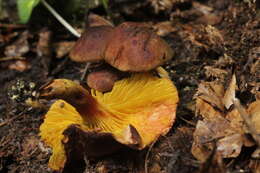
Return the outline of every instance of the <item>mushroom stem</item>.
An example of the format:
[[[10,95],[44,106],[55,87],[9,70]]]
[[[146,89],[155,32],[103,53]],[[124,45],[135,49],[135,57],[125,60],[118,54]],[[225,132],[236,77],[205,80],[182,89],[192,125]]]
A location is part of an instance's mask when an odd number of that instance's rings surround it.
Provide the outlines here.
[[[50,12],[61,24],[75,36],[79,38],[80,37],[80,33],[77,32],[71,25],[56,12],[45,0],[41,0],[42,3]]]

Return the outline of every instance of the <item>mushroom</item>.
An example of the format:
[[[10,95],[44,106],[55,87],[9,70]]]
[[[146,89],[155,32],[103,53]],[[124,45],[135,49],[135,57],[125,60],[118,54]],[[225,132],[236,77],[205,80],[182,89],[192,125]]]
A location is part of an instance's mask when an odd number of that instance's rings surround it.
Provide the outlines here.
[[[107,45],[107,43],[111,36],[111,32],[113,29],[113,27],[107,24],[107,25],[96,26],[88,27],[87,29],[82,35],[73,48],[70,53],[70,56],[71,60],[78,62],[85,62],[87,63],[83,74],[81,79],[84,80],[88,67],[89,69],[90,62],[96,62],[100,61],[104,59],[104,52]],[[117,78],[115,74],[109,71],[106,72],[104,71],[101,72],[92,74],[90,72],[90,77],[87,77],[87,83],[90,84],[89,86],[100,91],[110,91],[112,88],[113,84],[112,84]],[[103,74],[101,78],[101,76],[102,72]]]
[[[129,22],[125,22],[114,28],[111,26],[103,26],[89,27],[87,30],[77,42],[70,54],[72,60],[80,62],[90,62],[104,60],[109,64],[120,71],[141,72],[152,70],[161,65],[173,56],[173,52],[170,46],[162,39],[158,36],[146,25],[142,23]],[[87,82],[90,87],[102,92],[111,91],[114,82],[120,77],[116,77],[116,74],[108,70],[104,69],[102,71],[91,74],[91,72],[87,78]]]
[[[170,46],[150,29],[144,25],[139,23],[129,22],[124,22],[118,26],[112,31],[111,35],[111,39],[108,41],[104,56],[106,62],[112,66],[122,71],[129,71],[133,72],[148,71],[153,69],[161,65],[168,60],[173,57],[173,51]]]
[[[153,76],[152,73],[134,73],[129,77],[115,82],[112,92],[102,93],[93,89],[89,92],[77,83],[66,79],[57,79],[41,89],[41,97],[61,99],[54,102],[45,116],[44,122],[40,127],[40,134],[41,138],[46,144],[52,148],[53,153],[49,161],[49,167],[55,170],[62,170],[67,161],[84,159],[84,152],[90,157],[97,157],[112,153],[123,147],[130,147],[137,150],[141,150],[157,140],[160,135],[165,135],[170,129],[174,123],[177,104],[178,102],[178,94],[176,88],[170,79]]]
[[[114,71],[107,69],[103,69],[103,70],[91,72],[87,77],[87,83],[90,88],[97,90],[101,92],[106,92],[111,91],[116,80],[117,81],[119,78],[119,76],[116,71]]]
[[[114,28],[111,26],[96,26],[94,27],[90,27],[85,31],[72,49],[70,53],[70,56],[71,60],[78,62],[92,62],[99,61],[104,59],[104,51],[107,45],[108,40],[110,40],[111,36],[111,32]]]

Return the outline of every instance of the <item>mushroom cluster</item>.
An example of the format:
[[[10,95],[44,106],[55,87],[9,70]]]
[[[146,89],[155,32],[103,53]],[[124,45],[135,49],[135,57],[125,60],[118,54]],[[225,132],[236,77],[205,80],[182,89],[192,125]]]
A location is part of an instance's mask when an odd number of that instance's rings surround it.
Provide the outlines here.
[[[93,62],[104,61],[116,69],[125,72],[143,72],[152,70],[166,62],[168,60],[173,56],[173,52],[170,46],[161,38],[153,32],[150,28],[143,24],[132,22],[124,22],[116,27],[108,26],[99,26],[89,27],[76,43],[70,54],[71,60],[79,62]],[[109,70],[103,70],[95,73],[87,77],[87,82],[90,87],[102,92],[106,92],[111,90],[114,82],[118,79],[117,75]]]
[[[178,101],[178,93],[172,81],[168,78],[163,78],[155,76],[151,73],[137,73],[116,82],[111,92],[103,93],[93,89],[90,92],[78,84],[70,80],[64,79],[57,79],[48,85],[41,89],[41,94],[42,98],[53,99],[61,99],[53,103],[50,109],[45,116],[44,121],[40,128],[40,135],[43,141],[52,148],[53,153],[49,161],[49,167],[55,170],[62,170],[67,160],[76,155],[76,159],[83,158],[83,153],[90,157],[97,157],[113,153],[123,147],[130,147],[137,150],[143,149],[157,139],[158,137],[167,133],[173,125]]]
[[[107,155],[125,147],[129,147],[137,150],[141,150],[168,132],[174,123],[177,105],[179,100],[177,90],[164,69],[159,66],[172,57],[173,53],[169,45],[147,27],[141,24],[130,22],[126,22],[116,27],[108,26],[95,26],[88,29],[81,37],[71,52],[70,56],[72,60],[80,62],[91,62],[104,61],[111,67],[95,70],[87,76],[87,83],[91,89],[87,89],[79,84],[67,79],[56,79],[40,88],[40,97],[46,99],[58,99],[53,103],[45,116],[43,124],[40,127],[40,134],[41,138],[47,145],[51,147],[53,152],[49,162],[49,167],[55,170],[63,170],[67,164],[73,161],[83,160],[85,155],[92,157],[97,157]],[[123,79],[118,73],[129,72]],[[157,68],[158,75],[150,71]]]

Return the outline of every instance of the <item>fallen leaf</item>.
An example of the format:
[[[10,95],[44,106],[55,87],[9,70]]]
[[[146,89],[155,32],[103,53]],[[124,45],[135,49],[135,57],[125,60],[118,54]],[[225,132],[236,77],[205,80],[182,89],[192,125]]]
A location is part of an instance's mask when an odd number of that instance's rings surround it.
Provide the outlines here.
[[[6,47],[4,52],[7,57],[20,57],[25,54],[30,50],[29,43],[28,44],[29,33],[28,31],[24,31],[14,43]]]
[[[250,104],[248,108],[248,111],[250,115],[250,117],[255,129],[256,129],[257,133],[259,133],[260,135],[260,100],[259,100],[257,101],[256,101]]]
[[[31,65],[27,62],[29,61],[23,60],[19,60],[15,61],[16,62],[10,64],[9,67],[9,69],[14,70],[21,72],[23,72],[30,69],[31,67]]]
[[[112,26],[112,27],[114,26],[113,23],[106,19],[101,16],[98,15],[93,13],[90,13],[88,17],[88,25],[89,27],[104,26]]]
[[[251,172],[254,173],[260,173],[260,161],[255,159],[251,159],[253,160],[250,160],[249,167]]]
[[[250,147],[256,144],[250,139],[245,135],[249,132],[245,129],[244,120],[240,115],[239,111],[235,109],[228,110],[233,102],[235,95],[236,84],[235,75],[233,75],[232,79],[229,84],[229,86],[224,93],[223,86],[215,82],[202,82],[199,86],[198,91],[196,95],[196,110],[198,114],[202,116],[203,120],[199,120],[196,126],[196,129],[193,135],[194,139],[192,147],[192,154],[199,160],[203,162],[207,160],[214,148],[214,143],[216,146],[216,153],[220,154],[221,158],[231,158],[236,157],[240,154],[242,146]],[[258,102],[254,102],[249,105],[248,112],[253,115],[259,114],[260,105]],[[252,121],[259,124],[254,126],[260,126],[260,121],[259,116],[255,116],[254,120],[252,116]],[[259,131],[260,134],[260,128]]]
[[[227,76],[228,72],[225,70],[218,68],[217,68],[210,66],[206,66],[203,68],[207,71],[205,73],[207,77],[207,78],[216,77],[214,78],[219,78],[221,80],[225,80],[223,79]]]
[[[197,98],[201,98],[199,99],[197,99],[198,104],[199,104],[201,100],[200,99],[204,100],[211,104],[211,105],[216,107],[221,110],[224,111],[224,106],[222,100],[222,99],[224,92],[224,87],[221,85],[215,82],[203,82],[199,84],[197,93],[196,94]],[[198,109],[199,110],[203,111],[204,109],[202,106],[198,105],[197,106],[196,106]],[[203,109],[200,109],[201,108]]]
[[[237,87],[236,80],[236,76],[233,74],[231,81],[229,84],[229,85],[225,93],[223,100],[224,106],[225,104],[226,110],[227,108],[228,110],[233,103],[234,98],[235,100],[235,94]]]
[[[55,51],[56,55],[56,58],[61,58],[68,54],[72,48],[75,44],[75,42],[73,41],[61,41],[63,42],[58,42],[54,44]]]
[[[170,33],[175,31],[175,28],[173,27],[171,22],[167,21],[166,22],[162,22],[158,23],[153,27],[155,30],[157,34],[157,35],[161,36],[165,36],[169,34]]]
[[[41,63],[43,66],[46,72],[48,73],[49,71],[52,55],[51,38],[52,40],[52,32],[46,28],[43,28],[39,34],[39,39],[37,45],[37,50],[36,48],[37,54],[40,58],[41,56]]]

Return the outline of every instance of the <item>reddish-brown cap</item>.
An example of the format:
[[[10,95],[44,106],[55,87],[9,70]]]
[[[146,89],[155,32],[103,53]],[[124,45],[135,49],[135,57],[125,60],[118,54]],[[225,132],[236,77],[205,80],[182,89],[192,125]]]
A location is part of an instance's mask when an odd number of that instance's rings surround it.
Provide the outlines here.
[[[97,26],[95,27],[89,27],[82,35],[76,43],[70,53],[70,57],[73,61],[82,62],[90,62],[102,60],[104,56],[104,51],[106,47],[107,43],[110,38],[113,27],[111,26]]]
[[[119,79],[119,75],[115,72],[110,70],[100,70],[102,71],[98,71],[90,73],[87,77],[87,83],[89,87],[99,91],[102,92],[106,92],[111,91],[115,82],[115,81]]]
[[[173,55],[173,51],[169,45],[161,38],[157,35],[150,29],[146,26],[142,24],[131,22],[125,22],[116,27],[112,32],[110,41],[108,43],[107,47],[105,51],[105,59],[109,64],[118,69],[122,71],[148,71],[156,67],[162,65],[166,61],[170,59]]]

